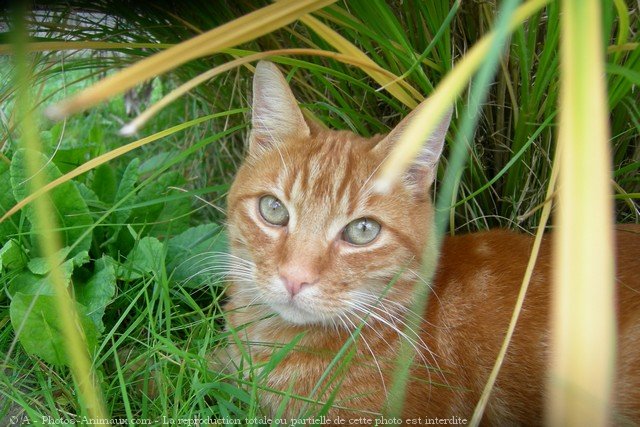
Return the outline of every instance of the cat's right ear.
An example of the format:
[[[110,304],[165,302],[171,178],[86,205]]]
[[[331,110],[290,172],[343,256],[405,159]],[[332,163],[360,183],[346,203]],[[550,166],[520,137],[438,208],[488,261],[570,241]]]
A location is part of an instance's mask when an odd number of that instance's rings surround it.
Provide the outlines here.
[[[438,162],[443,149],[446,134],[450,123],[453,110],[451,109],[446,112],[434,131],[424,141],[418,154],[404,175],[404,182],[414,190],[415,196],[424,197],[426,193],[425,190],[431,186],[436,176]],[[424,105],[424,103],[419,106],[406,117],[384,138],[378,143],[374,149],[384,158],[386,158],[406,130],[410,123]]]
[[[310,130],[306,122],[295,98],[282,74],[273,63],[266,61],[261,61],[257,64],[253,82],[252,125],[249,148],[249,154],[257,154],[274,145],[291,138],[301,138],[310,136]]]

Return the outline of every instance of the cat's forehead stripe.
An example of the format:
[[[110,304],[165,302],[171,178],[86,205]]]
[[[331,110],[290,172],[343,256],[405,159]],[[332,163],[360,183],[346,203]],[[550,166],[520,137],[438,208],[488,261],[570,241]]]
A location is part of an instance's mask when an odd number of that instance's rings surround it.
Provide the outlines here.
[[[302,175],[298,173],[292,173],[289,171],[282,168],[279,172],[279,177],[282,179],[279,179],[278,183],[281,187],[286,199],[289,200],[292,198],[292,193],[295,187],[299,185],[302,178]],[[297,169],[294,166],[293,169]]]
[[[302,226],[309,232],[313,229],[331,239],[350,221],[356,216],[372,215],[367,209],[369,196],[366,190],[366,178],[371,172],[365,167],[367,160],[367,151],[360,140],[354,140],[341,136],[329,135],[325,137],[312,139],[282,146],[279,159],[272,157],[269,163],[276,167],[272,193],[283,200],[290,211],[290,227],[292,231]],[[280,164],[280,160],[286,160],[285,164]]]

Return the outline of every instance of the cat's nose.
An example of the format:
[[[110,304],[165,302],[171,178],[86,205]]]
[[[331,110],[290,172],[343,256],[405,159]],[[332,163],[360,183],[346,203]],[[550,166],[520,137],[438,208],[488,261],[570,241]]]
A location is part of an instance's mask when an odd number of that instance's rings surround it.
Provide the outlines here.
[[[298,264],[288,264],[279,268],[279,274],[284,286],[291,296],[292,297],[299,293],[304,287],[316,283],[318,278],[314,270],[308,267]]]

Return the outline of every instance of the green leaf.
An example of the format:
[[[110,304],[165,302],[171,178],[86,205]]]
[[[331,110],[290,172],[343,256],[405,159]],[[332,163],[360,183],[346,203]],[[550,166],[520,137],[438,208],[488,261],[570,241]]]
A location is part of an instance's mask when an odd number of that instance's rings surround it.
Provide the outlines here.
[[[58,312],[56,297],[49,295],[34,295],[24,294],[19,292],[13,296],[10,306],[10,316],[13,327],[20,342],[25,349],[27,353],[38,356],[48,363],[56,365],[69,365],[65,346],[63,330],[60,323],[60,316]],[[92,319],[87,315],[85,306],[77,304],[79,319],[84,331],[90,351],[93,352],[97,344],[98,333]]]
[[[0,269],[5,268],[11,270],[18,270],[25,266],[27,262],[27,256],[23,249],[17,241],[13,240],[9,240],[0,250]]]
[[[48,259],[49,258],[41,257],[30,259],[27,265],[29,270],[33,273],[39,275],[46,275],[51,269],[51,265]],[[71,266],[80,266],[86,264],[90,259],[87,251],[84,251],[77,253],[70,259],[72,262]],[[61,249],[53,256],[55,264],[62,264],[63,262],[71,252],[71,247],[66,247]]]
[[[54,153],[58,149],[63,148],[66,143],[67,139],[76,139],[72,137],[70,138],[68,133],[63,139],[63,129],[67,129],[63,122],[59,122],[52,125],[48,130],[44,130],[40,131],[40,137],[41,143],[45,148],[48,153]]]
[[[114,201],[121,201],[124,199],[130,199],[110,214],[109,221],[112,225],[109,229],[109,238],[101,245],[111,245],[119,239],[120,233],[124,225],[131,214],[132,209],[128,207],[134,199],[134,194],[135,186],[139,178],[138,168],[140,161],[137,157],[129,162],[118,185]],[[117,250],[113,252],[118,253]]]
[[[73,264],[75,267],[79,267],[89,262],[90,261],[90,257],[89,256],[88,251],[83,251],[79,253],[78,253],[72,258]]]
[[[14,295],[17,293],[36,295],[40,294],[47,295],[54,295],[54,285],[49,276],[38,275],[26,270],[19,273],[10,281],[8,290],[10,295]],[[74,267],[73,260],[69,260],[60,265],[63,276],[66,283],[70,282]]]
[[[128,255],[126,263],[118,268],[118,277],[125,280],[131,280],[140,278],[150,273],[154,273],[158,277],[164,263],[165,254],[163,245],[159,240],[154,237],[143,237]]]
[[[171,151],[169,152],[162,152],[151,157],[139,166],[138,170],[140,175],[144,175],[156,171],[162,167],[168,162],[177,156],[179,152],[177,151]]]
[[[85,283],[74,283],[76,300],[87,308],[87,314],[92,320],[98,332],[102,333],[105,327],[102,320],[106,307],[110,302],[115,294],[116,286],[116,274],[114,266],[115,261],[104,255],[103,258],[95,262],[95,274]]]
[[[16,201],[12,191],[9,167],[4,163],[0,162],[0,215],[5,213],[16,204]],[[20,218],[21,212],[0,223],[0,242],[6,241],[9,236],[14,235],[19,232],[19,224],[17,218]]]
[[[96,194],[100,200],[106,203],[113,203],[116,197],[116,193],[118,185],[114,169],[110,164],[103,164],[96,168],[91,186],[92,189]]]
[[[139,178],[138,168],[140,163],[139,158],[134,158],[127,166],[119,183],[115,198],[116,202],[131,195]],[[123,224],[129,217],[131,213],[131,209],[122,209],[122,205],[120,210],[115,211],[112,217],[112,223],[116,224]]]
[[[82,145],[83,142],[79,142],[73,145],[79,145],[79,148],[61,148],[56,151],[53,158],[56,167],[64,174],[70,172],[88,160],[91,146],[90,144]]]
[[[73,127],[66,127],[61,123],[57,123],[48,130],[41,131],[40,134],[44,155],[48,158],[52,158],[54,163],[62,173],[70,172],[88,159],[91,150],[95,145],[95,143],[87,139]]]
[[[74,182],[81,196],[87,204],[89,208],[97,208],[104,211],[104,203],[102,203],[96,193],[90,188],[84,184],[78,182]]]
[[[201,386],[202,389],[209,390],[216,390],[226,394],[230,397],[238,400],[246,405],[251,405],[251,397],[249,393],[242,388],[231,384],[219,381],[221,382],[206,383]]]
[[[167,269],[171,274],[172,280],[188,288],[197,288],[216,277],[214,272],[220,272],[223,267],[222,263],[227,258],[223,255],[228,253],[228,240],[223,228],[216,224],[206,224],[191,228],[167,241]]]
[[[33,273],[39,275],[44,275],[48,273],[51,269],[51,265],[47,257],[39,257],[31,259],[28,263],[28,269]],[[72,249],[69,247],[64,247],[52,256],[55,264],[60,264],[64,261]]]
[[[90,248],[92,237],[90,233],[78,241],[88,227],[93,224],[87,205],[73,182],[65,182],[47,194],[55,208],[51,213],[55,218],[57,224],[61,228],[60,232],[63,246],[70,246],[79,242],[71,252],[72,256]],[[30,194],[29,184],[31,176],[26,164],[27,150],[21,149],[14,154],[10,167],[11,183],[15,198],[21,200]],[[61,176],[60,170],[51,162],[47,162],[47,158],[41,153],[31,151],[31,156],[38,160],[39,169],[47,181],[51,181]],[[25,209],[26,215],[32,224],[38,223],[32,206],[28,205]],[[39,231],[35,225],[32,228],[32,240],[34,247],[38,247],[37,242]]]
[[[138,194],[135,202],[136,204],[159,200],[157,203],[134,209],[131,216],[131,222],[141,224],[138,228],[139,232],[142,228],[149,235],[159,237],[163,237],[171,234],[175,235],[184,231],[188,228],[191,208],[191,204],[190,200],[186,198],[169,202],[162,201],[163,196],[177,191],[169,187],[182,187],[185,182],[184,178],[180,172],[172,171],[162,175],[142,188]]]

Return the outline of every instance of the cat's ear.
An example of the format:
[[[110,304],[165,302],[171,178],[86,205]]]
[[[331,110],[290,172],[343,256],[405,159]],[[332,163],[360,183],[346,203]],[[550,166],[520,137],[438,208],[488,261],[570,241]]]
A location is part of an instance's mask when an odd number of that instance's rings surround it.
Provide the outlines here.
[[[445,113],[445,114],[435,129],[427,138],[423,143],[419,153],[410,166],[404,177],[404,181],[419,195],[426,195],[426,189],[431,186],[435,178],[437,170],[437,165],[443,149],[445,138],[450,122],[452,114],[452,108]],[[375,149],[385,156],[390,152],[397,143],[420,107],[418,107],[406,117],[385,137],[376,145]]]
[[[257,64],[253,82],[252,127],[249,149],[250,153],[258,153],[271,146],[293,137],[300,138],[309,136],[310,131],[296,100],[281,72],[272,62],[261,61]]]

